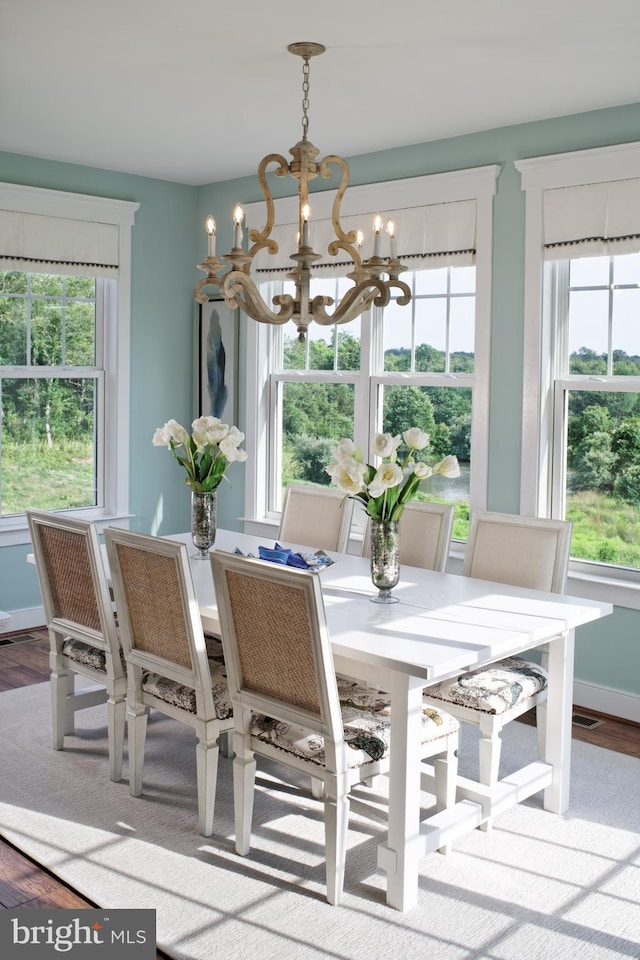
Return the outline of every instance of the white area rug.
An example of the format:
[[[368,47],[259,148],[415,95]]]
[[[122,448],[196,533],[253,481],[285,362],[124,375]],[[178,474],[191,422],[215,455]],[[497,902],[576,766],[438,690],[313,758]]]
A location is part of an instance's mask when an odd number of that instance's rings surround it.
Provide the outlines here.
[[[331,908],[325,901],[322,809],[302,779],[298,785],[279,781],[274,767],[259,767],[251,856],[242,859],[234,854],[230,759],[220,759],[215,837],[201,838],[196,829],[195,739],[181,724],[156,716],[149,726],[143,798],[130,798],[127,780],[115,785],[108,780],[103,707],[79,714],[80,729],[62,753],[51,749],[47,683],[0,694],[0,833],[100,906],[156,908],[159,947],[180,960],[277,960],[384,960],[606,960],[640,955],[640,760],[574,741],[571,809],[564,818],[545,812],[538,796],[499,817],[491,834],[475,831],[457,842],[450,857],[434,854],[422,862],[418,908],[403,915],[385,905],[383,873],[376,867],[376,848],[385,831],[384,778],[378,778],[372,789],[360,788],[352,801],[344,904]],[[505,733],[505,768],[534,750],[534,729],[514,722]],[[473,753],[473,731],[465,729],[462,766]]]

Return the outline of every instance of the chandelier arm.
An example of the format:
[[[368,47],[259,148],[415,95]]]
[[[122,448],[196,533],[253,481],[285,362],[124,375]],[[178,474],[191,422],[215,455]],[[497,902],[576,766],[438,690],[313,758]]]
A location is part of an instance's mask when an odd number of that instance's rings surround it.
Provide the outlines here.
[[[258,168],[257,176],[260,188],[265,200],[267,216],[265,225],[263,229],[251,228],[249,232],[249,238],[253,245],[249,251],[251,260],[259,250],[266,246],[271,254],[278,253],[278,246],[276,242],[268,239],[273,229],[275,222],[275,211],[273,197],[267,182],[266,175],[267,169],[270,164],[276,164],[275,175],[282,178],[288,174],[289,168],[287,161],[281,154],[269,154],[262,159]]]
[[[285,323],[293,316],[295,303],[290,295],[281,295],[273,298],[273,302],[280,307],[280,311],[276,313],[270,309],[260,295],[256,286],[251,278],[242,270],[234,270],[226,275],[221,291],[225,298],[228,308],[238,307],[252,319],[258,322],[280,325]]]
[[[336,236],[345,243],[352,244],[357,241],[357,233],[354,229],[345,234],[340,221],[341,203],[349,183],[349,168],[347,162],[341,157],[337,155],[328,155],[319,162],[319,173],[324,178],[331,178],[333,174],[332,165],[338,166],[342,174],[340,184],[337,189],[332,208],[332,223]]]
[[[310,305],[310,311],[313,319],[320,325],[324,326],[347,323],[356,318],[374,302],[379,306],[385,306],[389,301],[390,297],[386,282],[379,279],[370,279],[348,289],[331,315],[327,314],[325,306],[330,305],[329,298],[321,296],[314,297]]]
[[[222,281],[217,276],[208,276],[198,281],[194,288],[194,297],[195,301],[203,305],[207,303],[209,299],[209,295],[202,292],[207,286],[220,287]]]

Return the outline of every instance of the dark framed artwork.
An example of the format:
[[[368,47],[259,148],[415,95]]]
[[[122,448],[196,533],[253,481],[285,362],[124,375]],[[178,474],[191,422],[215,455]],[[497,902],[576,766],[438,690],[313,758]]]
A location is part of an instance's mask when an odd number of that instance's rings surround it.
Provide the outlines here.
[[[211,299],[199,306],[198,323],[199,414],[201,416],[213,416],[230,425],[235,423],[237,405],[235,368],[237,357],[238,319],[238,309],[228,309],[223,299]]]

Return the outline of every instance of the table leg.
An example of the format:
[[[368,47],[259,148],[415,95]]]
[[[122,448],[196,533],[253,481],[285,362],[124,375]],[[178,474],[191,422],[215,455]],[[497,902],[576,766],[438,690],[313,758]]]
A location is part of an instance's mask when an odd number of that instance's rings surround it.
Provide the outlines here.
[[[544,809],[560,814],[566,812],[569,804],[569,793],[571,750],[571,730],[573,699],[574,649],[575,640],[574,631],[570,629],[548,645],[548,666],[549,678],[546,711],[545,761],[553,767],[552,783],[544,790]]]
[[[388,691],[391,695],[391,709],[392,713],[389,785],[388,833],[386,844],[380,844],[378,851],[378,863],[387,873],[387,903],[398,910],[407,911],[416,905],[418,892],[418,872],[420,853],[419,833],[420,813],[420,740],[423,680],[394,672]]]

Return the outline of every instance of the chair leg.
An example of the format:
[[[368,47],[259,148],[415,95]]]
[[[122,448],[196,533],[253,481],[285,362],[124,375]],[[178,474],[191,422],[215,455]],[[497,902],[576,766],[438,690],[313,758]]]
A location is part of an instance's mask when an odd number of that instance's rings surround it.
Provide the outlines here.
[[[233,757],[234,754],[232,741],[233,733],[230,729],[220,734],[218,742],[220,754],[222,757],[229,758]]]
[[[50,682],[52,719],[52,745],[55,750],[61,750],[64,746],[64,738],[66,734],[73,731],[73,723],[69,732],[68,728],[69,702],[68,704],[69,674],[65,671],[56,671],[51,674]]]
[[[246,856],[250,849],[251,833],[256,767],[256,761],[252,752],[246,747],[240,747],[238,742],[239,738],[234,737],[235,754],[233,765],[234,809],[236,844],[236,852],[242,856]]]
[[[115,782],[119,782],[122,778],[122,771],[125,729],[126,721],[126,695],[116,695],[112,694],[108,696],[107,706],[108,743],[109,755],[110,779]]]
[[[457,737],[447,743],[447,751],[435,757],[433,763],[435,784],[436,810],[439,812],[455,805],[456,799],[457,774],[458,764],[457,750],[458,744]],[[439,852],[444,855],[448,855],[451,851],[451,844],[449,843],[439,848]]]
[[[196,750],[197,773],[198,807],[199,829],[202,836],[209,837],[213,831],[213,826],[217,780],[219,749],[216,741],[210,742],[199,739]]]
[[[537,742],[538,758],[545,759],[546,747],[547,710],[547,704],[545,699],[536,705],[536,720]]]
[[[324,797],[324,780],[316,778],[311,778],[311,789],[312,795],[315,799],[322,800]]]
[[[73,699],[75,692],[75,674],[70,671],[67,677],[67,691],[66,710],[65,735],[73,735],[75,728],[75,712]]]
[[[350,805],[348,796],[325,797],[325,831],[327,899],[330,904],[337,905],[341,902],[343,892],[346,854],[349,811]]]
[[[144,708],[133,709],[129,708],[127,712],[129,755],[129,772],[130,792],[132,796],[140,796],[142,792],[142,783],[146,737],[148,710]]]
[[[485,785],[492,786],[498,782],[501,751],[501,738],[502,728],[496,725],[495,716],[488,716],[487,718],[483,717],[480,724],[479,759],[479,782]],[[489,818],[479,828],[484,832],[490,832],[492,828],[492,822]]]

